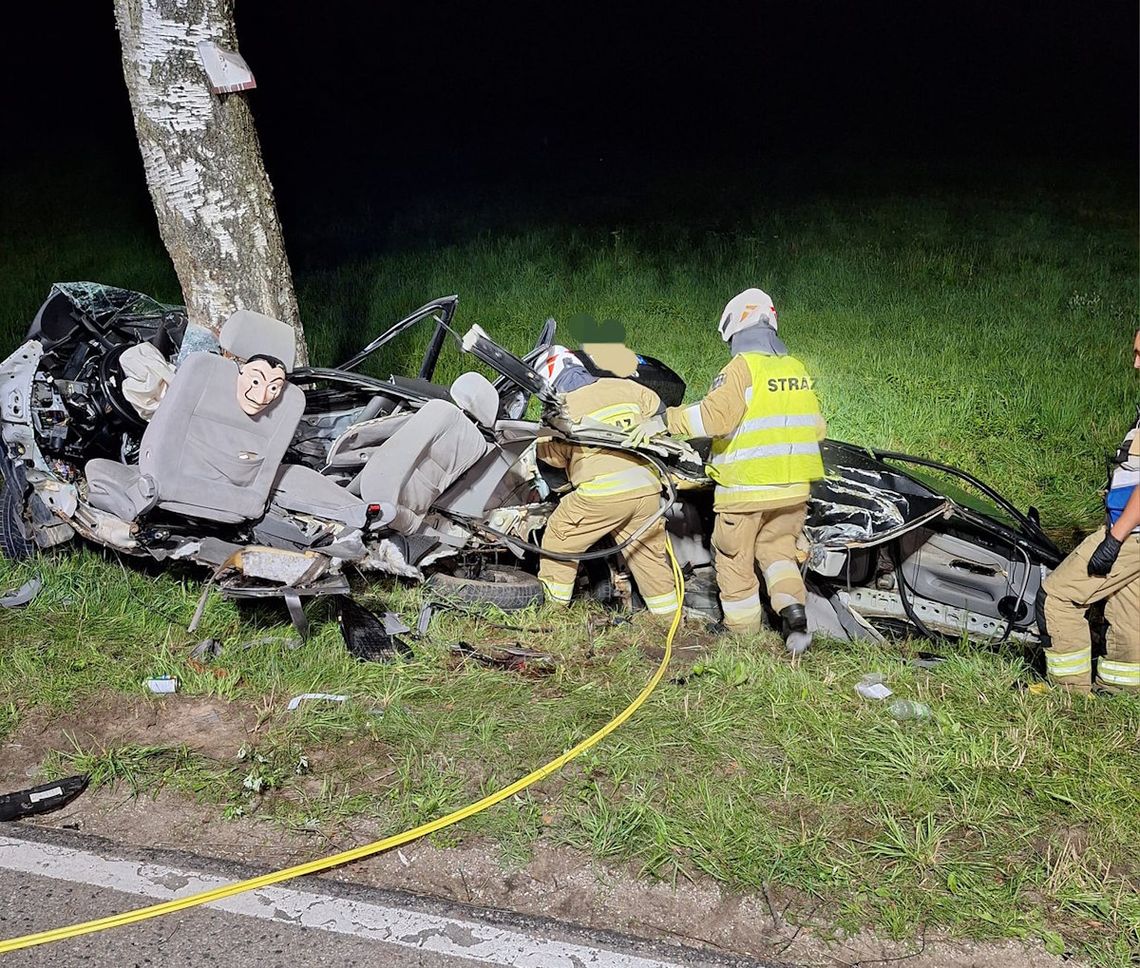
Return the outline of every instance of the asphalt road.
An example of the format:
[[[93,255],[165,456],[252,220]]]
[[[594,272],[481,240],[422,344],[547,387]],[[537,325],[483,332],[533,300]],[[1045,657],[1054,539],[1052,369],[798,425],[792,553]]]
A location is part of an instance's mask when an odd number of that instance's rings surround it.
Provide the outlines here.
[[[661,945],[559,923],[359,887],[325,878],[309,878],[229,898],[212,905],[0,956],[4,968],[55,966],[244,966],[392,966],[396,968],[456,968],[477,965],[543,968],[765,968],[762,963],[725,958],[671,945]],[[8,938],[117,913],[264,873],[236,865],[169,851],[141,851],[90,838],[12,824],[0,826],[0,938]]]

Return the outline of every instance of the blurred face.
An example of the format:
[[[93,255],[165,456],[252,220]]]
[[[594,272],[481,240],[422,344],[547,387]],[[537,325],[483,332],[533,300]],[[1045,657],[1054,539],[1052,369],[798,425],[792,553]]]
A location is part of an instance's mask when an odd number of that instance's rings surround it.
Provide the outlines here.
[[[582,343],[582,348],[598,366],[613,373],[619,377],[627,377],[637,372],[638,365],[637,356],[622,343]]]
[[[285,385],[286,375],[283,369],[275,366],[268,361],[258,359],[244,364],[240,367],[237,382],[237,397],[240,408],[249,416],[256,416],[265,410],[281,393]]]
[[[1138,330],[1134,342],[1134,368],[1140,371],[1140,330]]]

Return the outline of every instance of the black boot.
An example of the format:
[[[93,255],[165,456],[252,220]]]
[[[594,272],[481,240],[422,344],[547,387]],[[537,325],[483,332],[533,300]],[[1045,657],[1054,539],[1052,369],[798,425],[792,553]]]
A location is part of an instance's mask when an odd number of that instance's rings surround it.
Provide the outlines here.
[[[785,607],[779,614],[783,624],[783,634],[788,651],[794,656],[802,654],[811,644],[812,636],[807,627],[807,619],[805,606],[798,604],[793,604]]]

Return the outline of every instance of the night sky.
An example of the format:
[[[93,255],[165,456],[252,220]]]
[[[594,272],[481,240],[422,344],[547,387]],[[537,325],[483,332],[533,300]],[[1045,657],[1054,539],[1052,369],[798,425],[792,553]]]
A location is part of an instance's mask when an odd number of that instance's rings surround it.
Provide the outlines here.
[[[239,43],[259,82],[251,97],[269,171],[286,211],[319,197],[346,208],[355,198],[393,207],[410,193],[539,184],[553,192],[560,184],[642,178],[660,170],[691,166],[694,171],[804,165],[822,159],[864,169],[895,158],[923,166],[957,159],[980,170],[1025,158],[1072,166],[1134,160],[1137,149],[1137,6],[1134,0],[1069,3],[960,2],[944,3],[737,2],[714,4],[533,3],[526,5],[458,3],[272,3],[237,0]],[[88,160],[106,159],[142,184],[110,0],[78,0],[72,3],[24,5],[5,64],[5,178],[18,178],[22,170],[71,170]]]

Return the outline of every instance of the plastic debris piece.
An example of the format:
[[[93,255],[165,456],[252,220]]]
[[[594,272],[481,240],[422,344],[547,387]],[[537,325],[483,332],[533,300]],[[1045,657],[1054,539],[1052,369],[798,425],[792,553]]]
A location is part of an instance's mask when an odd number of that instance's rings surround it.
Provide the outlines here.
[[[423,606],[418,617],[416,630],[418,635],[422,636],[427,634],[431,622],[434,615],[434,609],[432,605],[428,604]]]
[[[490,667],[517,672],[532,677],[542,677],[551,675],[556,671],[557,667],[551,654],[524,649],[516,646],[499,649],[493,652],[482,652],[477,650],[469,643],[461,641],[452,646],[451,651],[460,656]]]
[[[337,619],[347,650],[360,661],[389,661],[400,656],[408,656],[413,652],[408,644],[387,631],[386,622],[347,596],[341,595],[334,598]],[[399,623],[406,631],[407,626]]]
[[[871,673],[864,676],[856,686],[856,691],[862,698],[879,701],[890,697],[893,693],[891,689],[885,685],[885,677],[880,673]]]
[[[196,631],[200,623],[204,613],[209,595],[213,587],[213,578],[204,585],[204,586],[196,606],[195,611],[187,628],[188,632],[192,633]]]
[[[172,694],[177,692],[179,682],[178,678],[168,675],[146,679],[144,684],[150,692],[157,694]]]
[[[405,623],[398,614],[389,611],[384,613],[382,620],[384,631],[389,635],[397,635],[409,632],[411,631],[411,627]]]
[[[0,795],[0,821],[12,821],[62,808],[76,798],[86,789],[88,782],[88,775],[76,775],[23,790]]]
[[[208,660],[217,656],[221,653],[222,647],[222,642],[214,638],[208,638],[202,640],[194,646],[190,653],[189,658],[193,660]]]
[[[308,640],[310,626],[304,612],[300,597],[295,591],[286,589],[282,596],[286,604],[293,626],[298,633],[302,641]]]
[[[889,714],[897,721],[930,719],[932,713],[931,707],[924,703],[913,700],[895,699],[888,708]]]
[[[934,669],[939,667],[945,662],[945,658],[931,653],[921,652],[916,657],[909,659],[908,664],[916,668],[929,669]]]
[[[305,693],[291,698],[286,708],[291,711],[297,709],[303,701],[317,700],[321,700],[333,702],[344,702],[348,700],[349,696],[324,693]]]
[[[7,608],[15,608],[25,606],[35,599],[42,589],[42,580],[37,577],[31,579],[18,588],[9,590],[0,595],[0,607]]]

